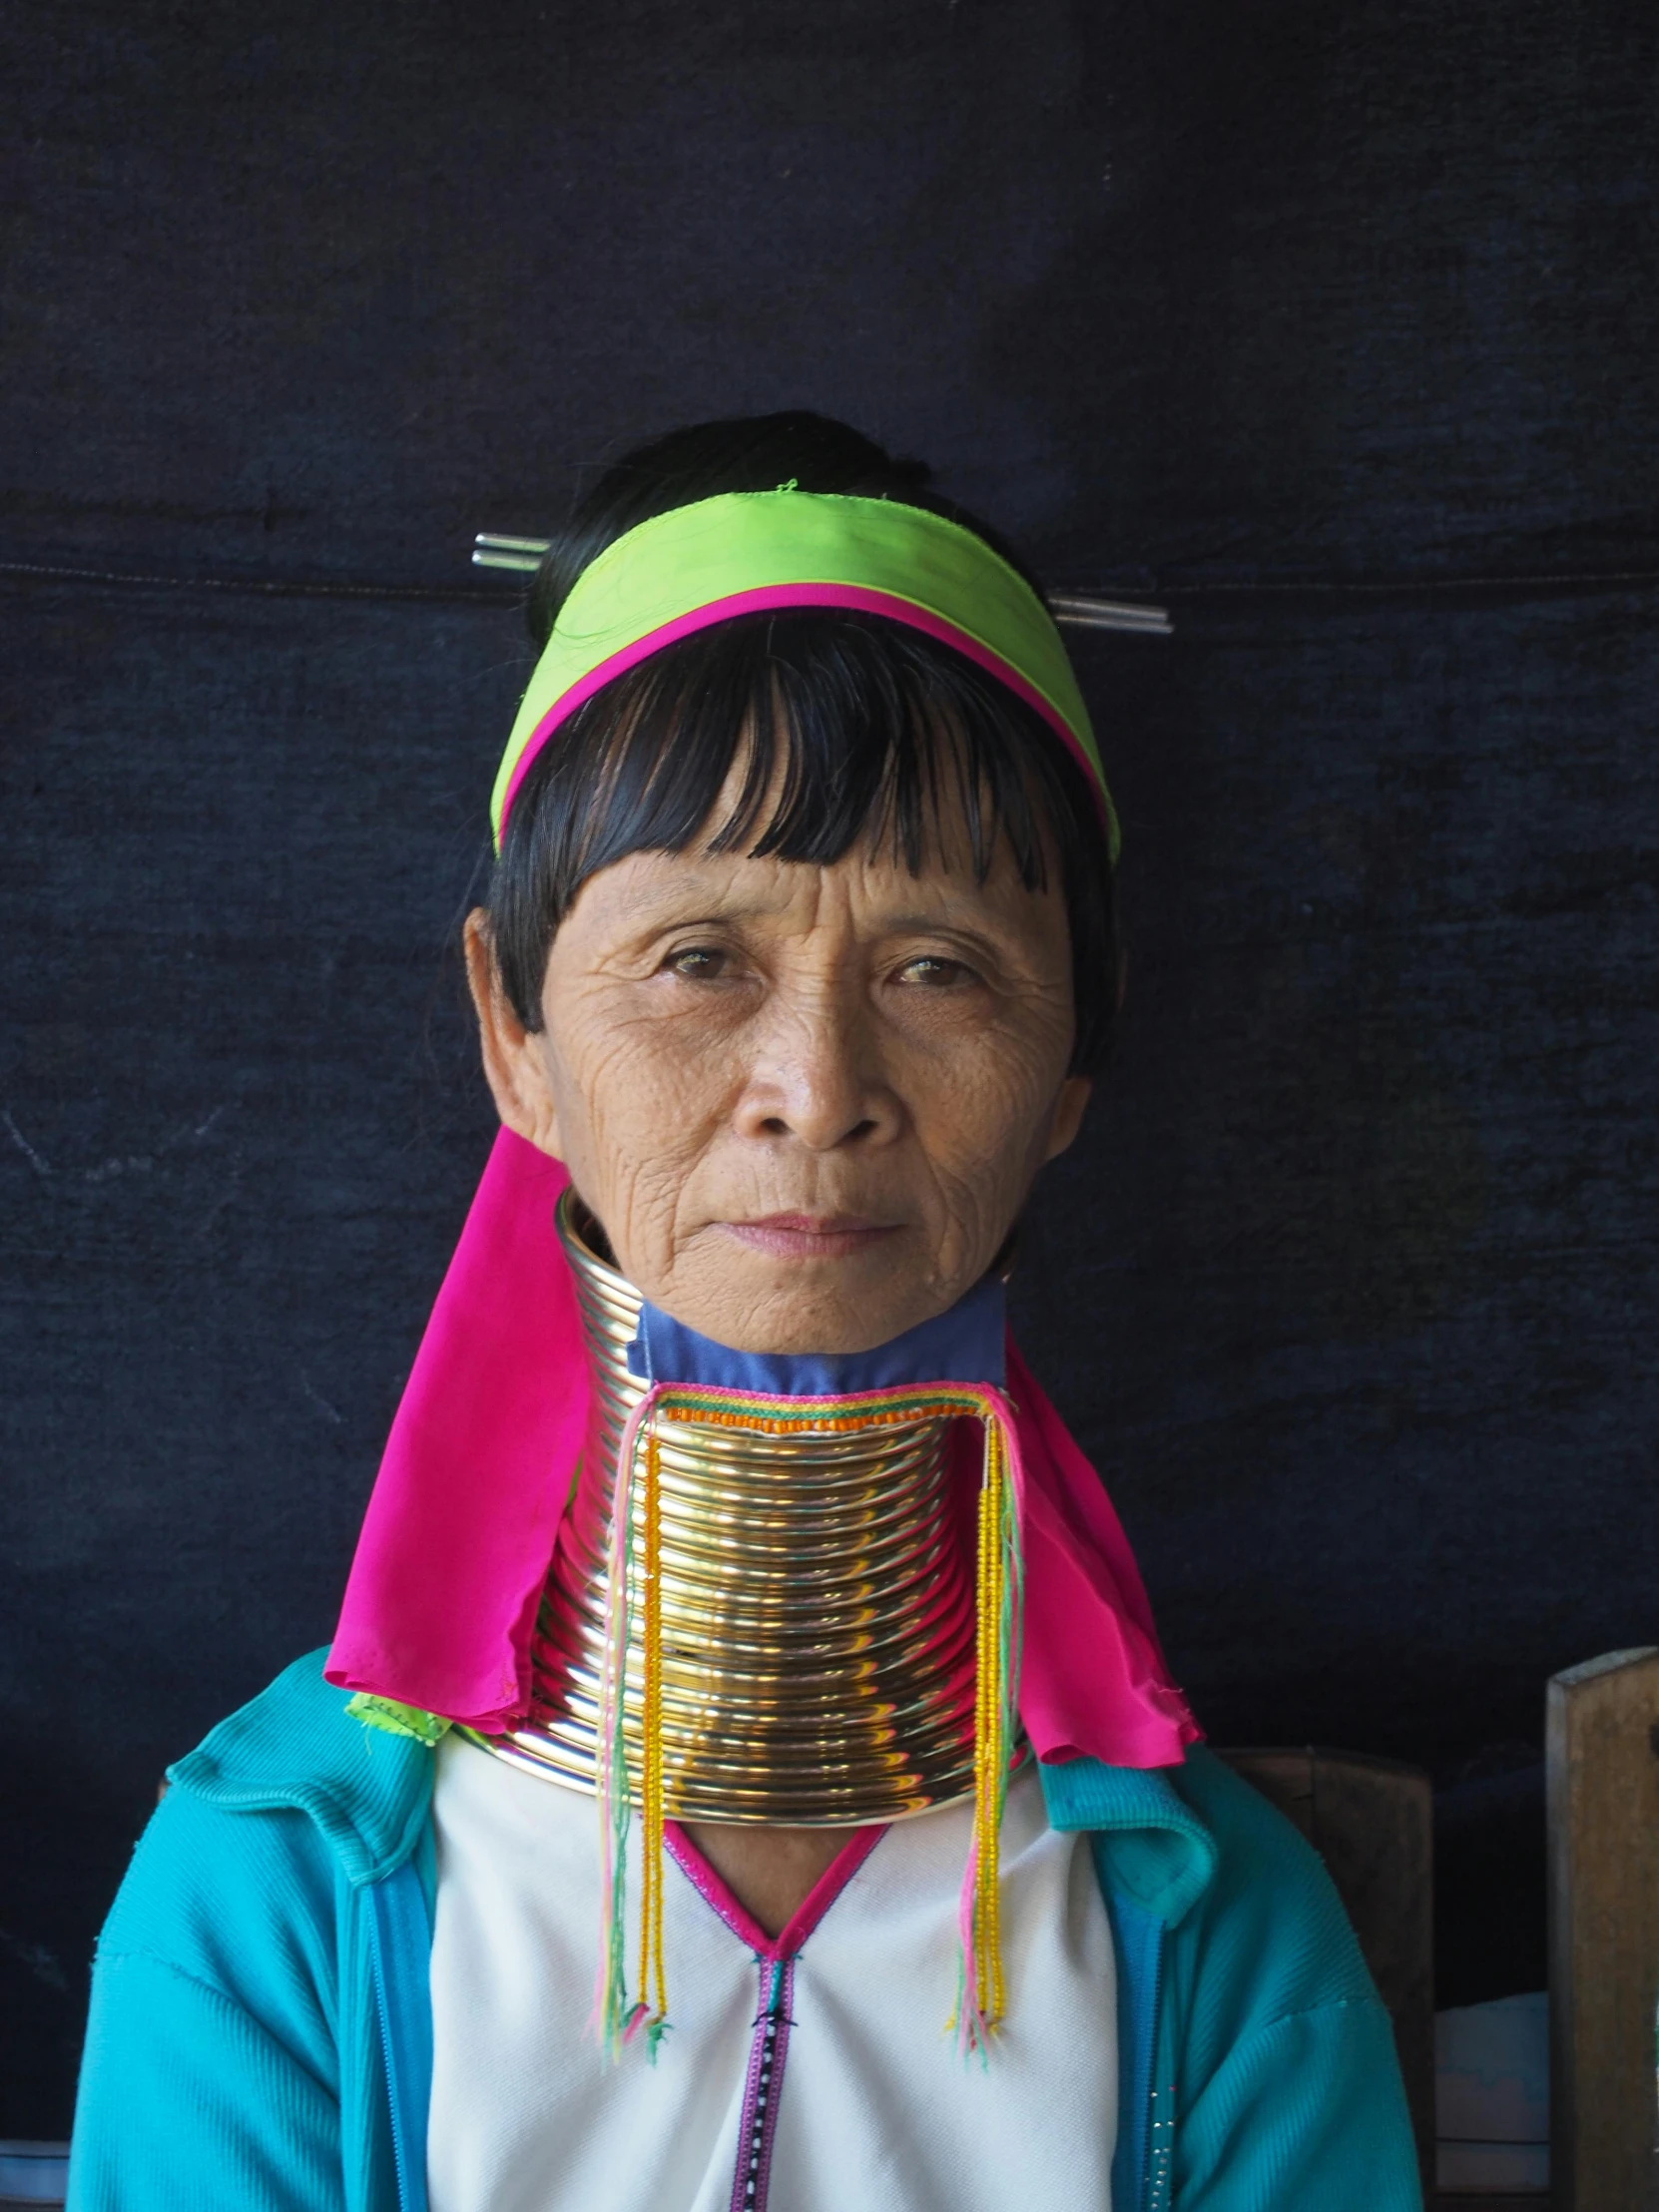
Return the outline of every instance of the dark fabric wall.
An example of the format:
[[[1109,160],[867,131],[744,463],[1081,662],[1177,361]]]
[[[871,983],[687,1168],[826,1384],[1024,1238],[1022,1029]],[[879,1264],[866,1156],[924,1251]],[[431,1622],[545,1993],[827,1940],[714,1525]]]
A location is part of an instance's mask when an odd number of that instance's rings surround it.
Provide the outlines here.
[[[512,594],[468,577],[470,532],[544,524],[618,443],[706,413],[816,404],[934,459],[954,489],[1020,536],[1054,582],[1155,591],[1176,613],[1175,642],[1099,641],[1079,649],[1126,822],[1133,988],[1122,1051],[1087,1134],[1036,1204],[1017,1293],[1026,1347],[1109,1480],[1142,1555],[1174,1662],[1218,1740],[1325,1741],[1427,1761],[1444,1791],[1442,2002],[1539,1982],[1538,1742],[1548,1672],[1655,1631],[1656,945],[1655,573],[1659,573],[1658,17],[1638,0],[829,0],[818,8],[531,4],[11,0],[0,223],[0,1290],[5,1597],[0,1630],[0,2135],[64,2128],[92,1936],[166,1762],[330,1625],[362,1498],[488,1135],[447,949],[481,848],[486,784],[526,665]]]

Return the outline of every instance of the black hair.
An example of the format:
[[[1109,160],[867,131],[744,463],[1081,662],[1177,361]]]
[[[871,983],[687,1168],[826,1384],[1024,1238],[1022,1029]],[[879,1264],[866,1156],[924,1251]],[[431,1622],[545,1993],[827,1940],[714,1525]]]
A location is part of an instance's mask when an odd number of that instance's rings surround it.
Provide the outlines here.
[[[1055,863],[1070,925],[1075,1015],[1072,1070],[1092,1074],[1102,1063],[1118,999],[1119,965],[1113,871],[1099,809],[1086,773],[1043,718],[964,656],[920,633],[855,610],[798,609],[738,616],[686,637],[613,679],[577,710],[527,771],[515,797],[487,897],[491,940],[506,997],[528,1031],[542,1028],[541,991],[554,933],[585,880],[635,850],[686,851],[701,832],[715,848],[831,865],[862,836],[917,870],[941,820],[965,822],[974,868],[983,881],[1003,840],[1026,887],[1043,888]],[[895,459],[851,428],[809,412],[793,412],[688,426],[633,451],[604,472],[545,555],[529,598],[530,633],[539,651],[576,579],[603,549],[638,523],[706,497],[796,484],[802,491],[887,498],[944,515],[978,535],[1038,588],[1023,564],[990,528],[930,491],[924,464]],[[710,818],[740,756],[745,772],[737,804],[711,833]]]

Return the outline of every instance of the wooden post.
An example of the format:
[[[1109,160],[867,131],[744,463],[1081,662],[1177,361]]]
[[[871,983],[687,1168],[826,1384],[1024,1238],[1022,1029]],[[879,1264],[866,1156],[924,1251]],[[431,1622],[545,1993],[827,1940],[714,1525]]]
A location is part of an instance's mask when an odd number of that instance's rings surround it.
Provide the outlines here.
[[[1320,1853],[1356,1932],[1362,1952],[1390,2014],[1425,2187],[1431,2187],[1435,2170],[1432,1910],[1432,1800],[1428,1776],[1417,1768],[1366,1756],[1311,1748],[1300,1750],[1237,1750],[1218,1754],[1291,1820]]]
[[[1659,1648],[1612,1653],[1557,1675],[1548,1684],[1546,1765],[1549,1869],[1552,2197],[1558,2212],[1659,2212],[1656,2163],[1655,2014],[1659,1991]]]

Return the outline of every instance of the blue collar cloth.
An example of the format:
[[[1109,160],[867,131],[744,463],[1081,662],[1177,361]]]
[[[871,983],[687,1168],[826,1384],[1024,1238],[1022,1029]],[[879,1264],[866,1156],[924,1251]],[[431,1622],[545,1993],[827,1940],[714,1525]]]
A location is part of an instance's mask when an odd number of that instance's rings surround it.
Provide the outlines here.
[[[627,1349],[630,1373],[648,1382],[722,1387],[775,1397],[833,1397],[925,1382],[952,1382],[1006,1386],[1005,1289],[1000,1279],[988,1276],[952,1308],[872,1350],[849,1354],[773,1355],[732,1350],[690,1329],[648,1303],[642,1308],[638,1335]]]

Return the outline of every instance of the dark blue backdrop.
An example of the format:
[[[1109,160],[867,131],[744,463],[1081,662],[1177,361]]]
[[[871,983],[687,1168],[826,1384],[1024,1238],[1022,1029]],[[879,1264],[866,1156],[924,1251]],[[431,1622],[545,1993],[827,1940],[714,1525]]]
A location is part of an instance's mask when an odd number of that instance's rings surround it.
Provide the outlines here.
[[[328,1628],[377,1450],[483,1151],[487,1125],[446,949],[482,843],[484,791],[526,662],[509,590],[469,597],[470,532],[544,524],[617,443],[705,413],[809,403],[925,454],[1063,584],[1156,588],[1177,613],[1178,639],[1081,651],[1127,827],[1133,996],[1120,1059],[1086,1136],[1036,1206],[1017,1292],[1027,1349],[1110,1481],[1142,1556],[1176,1666],[1220,1740],[1322,1740],[1428,1761],[1444,1789],[1442,2001],[1540,1980],[1536,1763],[1542,1683],[1553,1668],[1655,1633],[1656,947],[1659,313],[1653,282],[1659,18],[1643,1],[829,0],[812,11],[748,5],[139,0],[11,0],[12,102],[0,180],[0,598],[6,715],[0,766],[0,1229],[6,1598],[0,1629],[0,2134],[53,2134],[65,2124],[90,1940],[165,1761]]]

